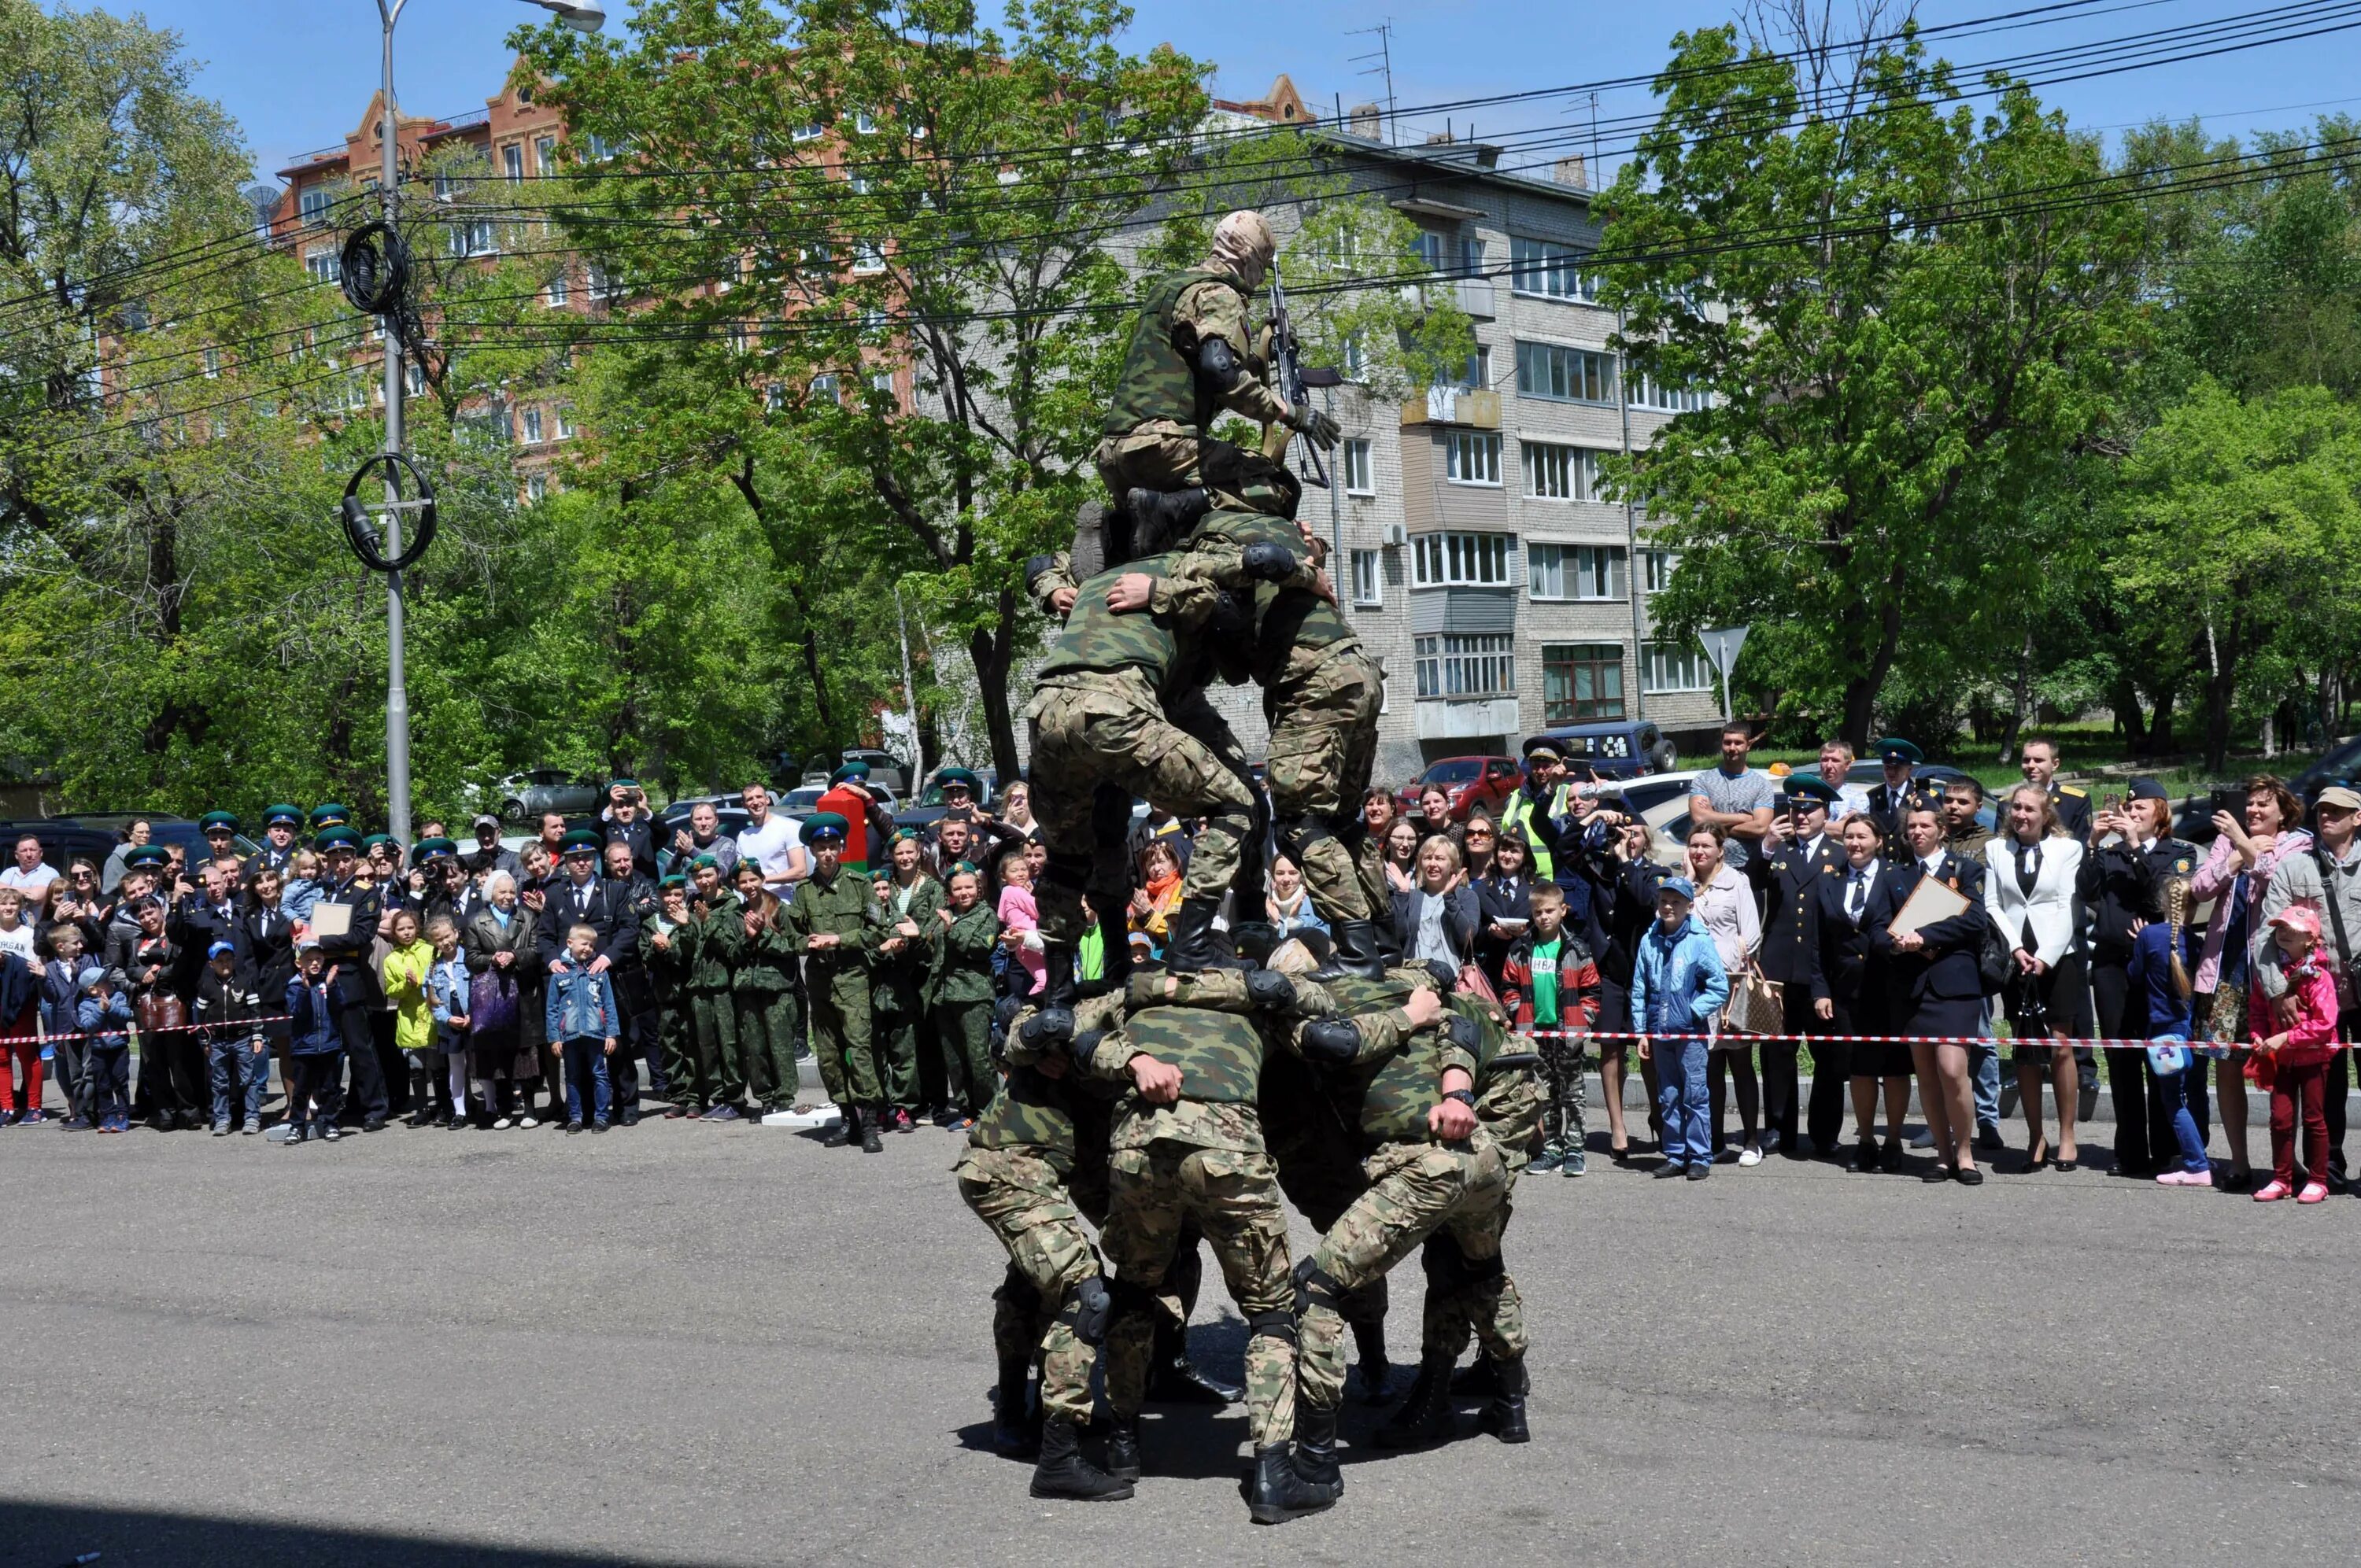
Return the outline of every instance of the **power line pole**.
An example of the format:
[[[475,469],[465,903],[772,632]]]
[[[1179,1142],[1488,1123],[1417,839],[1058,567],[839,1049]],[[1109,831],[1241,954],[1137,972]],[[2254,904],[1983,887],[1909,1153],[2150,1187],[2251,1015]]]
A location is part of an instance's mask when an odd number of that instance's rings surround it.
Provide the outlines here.
[[[411,810],[410,728],[405,674],[405,633],[401,573],[398,570],[388,573],[388,631],[387,762],[388,832],[406,849],[410,841]],[[404,445],[403,408],[405,379],[399,314],[389,313],[379,317],[384,348],[385,452],[388,457],[382,550],[390,561],[401,555],[401,491],[396,479]],[[383,32],[381,100],[380,189],[383,222],[390,233],[398,234],[398,126],[393,63],[393,29],[408,0],[378,0]]]

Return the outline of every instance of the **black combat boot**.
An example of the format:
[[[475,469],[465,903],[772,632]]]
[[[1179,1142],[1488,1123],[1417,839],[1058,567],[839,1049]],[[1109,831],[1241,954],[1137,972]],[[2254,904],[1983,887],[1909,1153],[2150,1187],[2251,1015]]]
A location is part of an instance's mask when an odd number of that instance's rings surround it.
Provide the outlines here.
[[[1321,972],[1376,979],[1383,978],[1385,964],[1375,922],[1365,920],[1335,921],[1331,927],[1332,957]]]
[[[1170,916],[1164,964],[1170,973],[1187,974],[1208,969],[1239,967],[1240,962],[1217,947],[1211,924],[1218,909],[1218,899],[1206,897],[1183,898]]]
[[[1258,1524],[1274,1524],[1331,1507],[1335,1499],[1307,1486],[1298,1473],[1288,1442],[1277,1442],[1256,1449],[1254,1471],[1245,1491],[1251,1519]]]
[[[1339,1499],[1344,1489],[1341,1469],[1336,1460],[1335,1444],[1340,1407],[1322,1409],[1299,1398],[1296,1409],[1294,1464],[1306,1490],[1328,1504]]]
[[[1490,1396],[1499,1392],[1497,1364],[1488,1355],[1479,1353],[1477,1360],[1467,1367],[1455,1371],[1451,1377],[1451,1390],[1455,1396]]]
[[[1030,1424],[1028,1391],[1030,1358],[1002,1359],[994,1400],[993,1440],[995,1452],[1006,1458],[1036,1457],[1040,1439]]]
[[[883,1107],[870,1107],[862,1117],[860,1146],[864,1153],[880,1153],[883,1147],[880,1134],[880,1123],[885,1113]]]
[[[1071,1421],[1052,1420],[1044,1422],[1039,1457],[1030,1487],[1031,1496],[1089,1501],[1126,1499],[1133,1496],[1132,1484],[1092,1466],[1080,1453],[1077,1429]]]
[[[1126,507],[1132,520],[1131,544],[1137,555],[1159,554],[1180,543],[1192,531],[1198,520],[1212,509],[1212,496],[1205,488],[1198,487],[1174,491],[1160,491],[1145,488],[1133,488],[1126,496]]]
[[[1530,1379],[1521,1356],[1495,1363],[1499,1390],[1479,1419],[1479,1425],[1504,1443],[1521,1443],[1531,1441],[1525,1412],[1525,1398],[1530,1388]]]
[[[1454,1434],[1455,1425],[1450,1390],[1451,1360],[1431,1354],[1423,1359],[1411,1392],[1391,1418],[1376,1431],[1377,1445],[1389,1449],[1425,1447],[1446,1440]]]
[[[1107,1473],[1124,1481],[1137,1481],[1143,1473],[1139,1418],[1136,1415],[1128,1419],[1117,1415],[1113,1417],[1107,1448]]]
[[[1034,1005],[1043,1012],[1060,1010],[1071,1013],[1079,998],[1076,978],[1076,948],[1070,942],[1049,942],[1044,944],[1044,981],[1042,990],[1032,998]]]
[[[859,1114],[856,1107],[848,1104],[840,1106],[840,1120],[837,1125],[826,1135],[823,1140],[823,1146],[831,1147],[851,1146],[857,1143]]]

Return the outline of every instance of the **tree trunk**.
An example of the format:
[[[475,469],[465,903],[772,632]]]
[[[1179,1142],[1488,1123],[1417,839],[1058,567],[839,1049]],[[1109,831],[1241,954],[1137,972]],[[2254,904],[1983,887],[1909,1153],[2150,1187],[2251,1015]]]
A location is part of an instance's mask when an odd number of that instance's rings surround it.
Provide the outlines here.
[[[2028,627],[2024,641],[2015,679],[2012,684],[2010,714],[2004,729],[1995,761],[2004,764],[2014,760],[2020,736],[2030,708],[2030,678],[2035,644],[2033,633]]]
[[[1846,682],[1842,737],[1865,755],[1872,737],[1870,730],[1878,696],[1894,663],[1898,647],[1901,626],[1899,592],[1904,581],[1904,570],[1898,564],[1887,580],[1876,648],[1866,666]]]
[[[2128,676],[2118,676],[2109,697],[2116,723],[2125,740],[2127,752],[2133,756],[2145,755],[2147,731],[2147,718],[2136,687]]]
[[[1004,589],[998,597],[998,616],[992,630],[977,630],[970,634],[968,648],[977,685],[994,763],[1004,784],[1018,777],[1019,762],[1009,696],[1011,652],[1015,641],[1016,604],[1014,595]]]
[[[2172,726],[2176,694],[2169,688],[2158,693],[2150,719],[2145,746],[2140,754],[2152,757],[2163,755],[2170,751],[2175,743]]]

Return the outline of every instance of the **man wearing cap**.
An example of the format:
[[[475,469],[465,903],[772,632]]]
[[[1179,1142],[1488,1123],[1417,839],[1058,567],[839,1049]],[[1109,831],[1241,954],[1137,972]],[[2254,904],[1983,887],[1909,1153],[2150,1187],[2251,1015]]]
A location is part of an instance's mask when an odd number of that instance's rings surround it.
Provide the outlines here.
[[[1824,880],[1842,876],[1847,858],[1826,829],[1839,791],[1822,779],[1796,773],[1784,779],[1781,806],[1760,850],[1744,869],[1763,905],[1762,939],[1757,957],[1764,976],[1782,987],[1784,1020],[1781,1032],[1790,1036],[1818,1035],[1826,1028],[1814,1011],[1811,985],[1818,946],[1818,887]],[[1798,1160],[1806,1156],[1797,1135],[1798,1047],[1792,1039],[1760,1046],[1766,1144]],[[1814,1153],[1826,1159],[1838,1156],[1850,1078],[1849,1054],[1841,1045],[1814,1043],[1814,1089],[1808,1120]]]
[[[2314,841],[2309,852],[2280,859],[2261,899],[2258,924],[2263,926],[2293,905],[2319,910],[2320,948],[2334,969],[2339,1005],[2338,1038],[2351,1042],[2361,1021],[2361,985],[2356,983],[2356,955],[2361,952],[2361,791],[2346,781],[2321,789],[2313,804]],[[2328,1135],[2328,1173],[2307,1173],[2340,1192],[2347,1187],[2345,1156],[2346,1097],[2352,1079],[2351,1051],[2340,1050],[2334,1054],[2327,1070],[2324,1111]],[[2255,982],[2274,1000],[2284,994],[2285,976],[2278,965],[2254,965]]]
[[[2026,780],[2045,789],[2065,831],[2087,844],[2092,832],[2092,807],[2087,793],[2081,786],[2059,784],[2056,779],[2062,755],[2059,742],[2047,737],[2030,737],[2020,741],[2020,767]]]
[[[443,835],[422,837],[412,849],[410,905],[420,917],[422,934],[426,925],[437,917],[451,920],[456,927],[462,923],[464,896],[467,889],[467,878],[458,861],[456,841]]]
[[[303,824],[303,814],[299,807],[289,804],[275,804],[267,807],[264,817],[264,842],[246,868],[249,879],[264,869],[278,871],[283,877],[291,875],[293,858],[298,850],[298,835]]]
[[[543,917],[536,922],[535,939],[543,971],[566,953],[566,935],[574,925],[589,925],[598,935],[588,972],[601,975],[613,967],[624,927],[628,925],[628,886],[619,886],[600,876],[602,854],[609,842],[629,845],[626,839],[605,840],[595,830],[569,830],[561,843],[563,876],[546,892]]]
[[[494,872],[504,872],[521,882],[522,872],[522,862],[516,852],[507,849],[501,842],[502,824],[498,817],[490,813],[478,813],[470,825],[475,846],[458,858],[468,873],[479,883]]]
[[[1723,725],[1720,736],[1720,761],[1716,769],[1698,773],[1693,780],[1689,808],[1693,826],[1720,828],[1726,835],[1725,863],[1742,872],[1771,828],[1775,795],[1770,779],[1747,765],[1752,741],[1751,729],[1742,720]]]
[[[241,877],[244,870],[243,858],[237,851],[236,839],[241,829],[240,820],[235,814],[225,811],[214,811],[203,814],[199,820],[200,832],[206,844],[209,858],[215,861],[227,861],[238,866]]]
[[[330,1087],[327,1093],[339,1103],[322,1107],[331,1122],[346,1111],[357,1113],[364,1132],[382,1131],[389,1115],[388,1086],[377,1050],[371,1019],[385,1002],[372,957],[385,906],[380,890],[357,881],[362,838],[349,827],[338,823],[318,833],[313,845],[324,861],[323,894],[313,911],[314,942],[329,965],[327,982],[335,986],[338,1003],[335,1014],[350,1076],[349,1102]],[[324,922],[321,912],[333,907],[346,912]],[[345,927],[334,933],[320,928],[330,922]]]
[[[822,810],[806,822],[803,835],[816,856],[816,868],[782,913],[782,928],[805,959],[810,1039],[823,1073],[844,1114],[847,1139],[857,1135],[865,1152],[878,1152],[885,1111],[883,1072],[873,1044],[868,957],[887,928],[885,914],[865,873],[845,865],[847,821],[838,813]]]
[[[1901,845],[1903,812],[1919,792],[1915,783],[1915,768],[1924,760],[1921,749],[1906,740],[1888,736],[1872,742],[1872,749],[1881,761],[1882,782],[1869,790],[1866,809],[1874,816],[1885,832],[1888,845]]]
[[[895,828],[891,816],[879,802],[869,784],[870,769],[868,763],[857,760],[841,764],[830,774],[830,787],[817,801],[818,811],[836,815],[843,824],[842,863],[848,869],[866,874],[868,871],[873,846],[882,846]],[[812,847],[808,821],[805,829],[806,846]]]
[[[659,872],[653,826],[648,815],[644,791],[635,779],[619,777],[609,785],[609,806],[602,814],[602,827],[606,841],[626,843],[631,849],[633,865],[639,876],[652,884]]]
[[[1093,460],[1116,508],[1148,512],[1147,527],[1172,543],[1212,506],[1293,516],[1301,486],[1276,459],[1213,439],[1210,432],[1224,409],[1264,426],[1297,431],[1322,448],[1334,445],[1339,428],[1329,415],[1288,402],[1265,383],[1269,369],[1248,323],[1248,301],[1268,271],[1276,251],[1271,229],[1258,213],[1244,209],[1226,214],[1216,227],[1210,255],[1195,267],[1164,275],[1146,288],[1115,390],[1110,399]]]
[[[1027,836],[998,820],[990,810],[980,805],[983,785],[972,771],[953,765],[941,770],[937,776],[946,813],[920,835],[921,849],[933,859],[944,876],[949,866],[962,860],[994,872],[1003,850],[1021,845]],[[953,832],[954,847],[947,851],[943,842],[946,830]],[[959,841],[957,828],[966,829],[964,842]]]
[[[2198,859],[2194,847],[2169,836],[2170,802],[2154,778],[2131,779],[2121,805],[2093,813],[2093,850],[2085,856],[2078,878],[2078,897],[2092,913],[2091,982],[2099,1035],[2105,1038],[2145,1039],[2150,1035],[2144,993],[2128,976],[2138,925],[2164,918],[2163,888],[2169,877],[2191,877]],[[2115,1157],[2117,1173],[2144,1179],[2154,1177],[2177,1142],[2164,1096],[2154,1093],[2146,1049],[2131,1047],[2107,1049],[2109,1089],[2116,1117]],[[2191,1075],[2191,1113],[2203,1118],[2202,1075]]]

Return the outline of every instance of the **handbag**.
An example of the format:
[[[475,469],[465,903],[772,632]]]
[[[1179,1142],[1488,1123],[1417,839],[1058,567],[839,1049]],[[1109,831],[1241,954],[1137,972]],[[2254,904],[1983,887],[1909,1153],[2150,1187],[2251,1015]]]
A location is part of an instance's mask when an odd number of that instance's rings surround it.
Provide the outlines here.
[[[1987,998],[1998,995],[2006,988],[2012,976],[2019,972],[2011,946],[1994,923],[1988,918],[1984,923],[1978,959],[1978,966],[1982,993]]]
[[[1757,1035],[1774,1035],[1783,1032],[1785,1019],[1783,983],[1768,980],[1758,969],[1752,966],[1737,979],[1722,1014],[1722,1022],[1730,1031]]]
[[[496,970],[486,970],[471,976],[468,1014],[471,1034],[494,1034],[515,1028],[519,1022],[518,989],[513,975]]]
[[[135,1016],[139,1032],[143,1036],[184,1029],[188,1026],[185,1004],[176,994],[159,989],[139,995],[135,1003]]]

